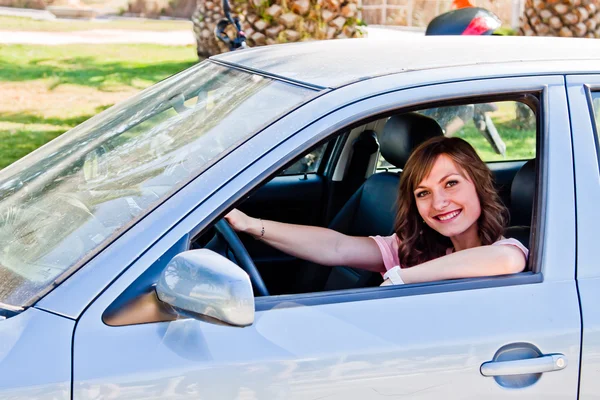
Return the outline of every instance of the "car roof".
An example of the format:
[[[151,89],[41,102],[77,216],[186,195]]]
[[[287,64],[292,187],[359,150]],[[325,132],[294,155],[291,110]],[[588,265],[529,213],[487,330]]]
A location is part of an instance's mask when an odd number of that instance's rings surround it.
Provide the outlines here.
[[[407,33],[406,40],[390,39],[344,39],[306,42],[261,47],[226,53],[212,57],[212,60],[226,63],[322,88],[333,88],[357,81],[388,74],[426,69],[500,63],[511,63],[561,61],[573,61],[573,72],[577,71],[577,60],[600,60],[600,40],[568,38],[529,37],[473,36],[423,36]],[[596,70],[600,71],[600,64]]]

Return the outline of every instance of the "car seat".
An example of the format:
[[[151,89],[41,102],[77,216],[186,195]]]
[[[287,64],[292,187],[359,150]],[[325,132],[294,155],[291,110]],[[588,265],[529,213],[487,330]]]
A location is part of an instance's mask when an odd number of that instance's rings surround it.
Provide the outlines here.
[[[536,183],[536,160],[533,159],[526,162],[519,170],[513,179],[511,186],[510,227],[506,229],[505,236],[519,240],[525,247],[529,248],[530,230]]]

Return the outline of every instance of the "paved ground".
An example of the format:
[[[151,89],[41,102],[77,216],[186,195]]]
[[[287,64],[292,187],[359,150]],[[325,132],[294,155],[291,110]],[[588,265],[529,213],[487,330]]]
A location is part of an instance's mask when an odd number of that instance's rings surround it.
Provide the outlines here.
[[[116,44],[131,43],[144,43],[168,45],[196,45],[192,30],[169,31],[163,32],[104,29],[93,29],[85,31],[59,32],[0,31],[0,44],[27,44],[50,45],[79,44],[89,44],[112,43]],[[369,37],[375,39],[390,39],[406,37],[406,35],[422,34],[422,30],[406,29],[396,27],[368,26],[367,31]],[[28,17],[35,19],[55,19],[54,15],[44,10],[36,10],[0,7],[0,15]],[[101,22],[89,22],[97,24],[101,27]]]
[[[192,31],[168,31],[164,32],[148,31],[115,30],[111,29],[98,29],[94,30],[67,32],[56,32],[0,31],[0,43],[5,44],[27,44],[50,45],[78,44],[125,43],[146,43],[168,45],[191,45],[195,44],[194,36]]]
[[[34,19],[45,20],[51,20],[56,18],[53,14],[48,11],[44,10],[27,9],[10,7],[0,7],[0,15],[7,16],[25,17]]]
[[[67,32],[39,32],[17,31],[0,31],[0,44],[27,44],[50,45],[79,44],[121,43],[146,43],[168,45],[194,45],[195,41],[192,30],[159,32],[153,31],[137,31],[125,30],[98,29],[94,30]],[[385,39],[404,38],[408,35],[423,34],[418,31],[408,31],[376,27],[367,27],[368,37],[378,40]]]

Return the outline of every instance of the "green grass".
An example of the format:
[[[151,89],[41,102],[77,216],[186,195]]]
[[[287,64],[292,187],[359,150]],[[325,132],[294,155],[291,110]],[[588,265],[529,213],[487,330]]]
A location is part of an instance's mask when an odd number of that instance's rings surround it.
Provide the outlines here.
[[[79,115],[75,117],[58,118],[54,117],[45,118],[39,115],[23,113],[14,113],[0,112],[0,168],[8,165],[63,133],[67,130],[79,124],[92,117],[94,114]],[[98,107],[95,111],[100,112],[107,107]]]
[[[500,137],[506,146],[506,154],[503,156],[496,153],[482,134],[478,131],[473,123],[469,121],[455,135],[468,141],[477,151],[484,162],[495,161],[524,160],[534,158],[536,145],[536,133],[535,120],[533,116],[533,112],[529,110],[530,118],[526,121],[519,122],[517,118],[517,103],[510,101],[496,102],[497,110],[489,114],[492,119]],[[521,123],[526,125],[521,127]]]
[[[36,130],[26,126],[26,128],[10,130],[0,129],[0,167],[3,168],[7,166],[46,143],[64,133],[65,129],[46,129]]]
[[[127,45],[76,45],[54,46],[9,45],[11,46],[0,46],[0,82],[23,82],[40,79],[48,79],[51,88],[64,84],[71,84],[92,87],[105,90],[124,85],[139,88],[145,87],[186,68],[197,62],[194,48],[189,46]]]
[[[112,45],[86,45],[40,46],[18,45],[0,46],[0,134],[0,169],[4,167],[117,102],[129,97],[138,91],[197,63],[196,49],[190,46],[130,45]]]
[[[468,141],[477,151],[482,160],[486,161],[525,160],[535,158],[535,130],[522,130],[518,128],[511,122],[495,122],[495,125],[501,138],[506,145],[506,156],[495,153],[491,146],[476,128],[471,123],[462,128],[455,136],[460,137]]]
[[[18,113],[13,114],[13,113],[0,112],[0,121],[8,123],[30,125],[50,125],[60,127],[72,127],[80,124],[95,115],[95,113],[93,114],[78,115],[74,117],[57,118],[55,117],[44,117],[36,114]],[[95,108],[96,113],[98,113],[108,108],[108,106]]]
[[[35,20],[28,18],[0,16],[0,31],[33,31],[56,32],[67,32],[88,30],[101,29],[135,30],[154,31],[192,30],[192,26],[191,21],[169,20],[89,20]]]

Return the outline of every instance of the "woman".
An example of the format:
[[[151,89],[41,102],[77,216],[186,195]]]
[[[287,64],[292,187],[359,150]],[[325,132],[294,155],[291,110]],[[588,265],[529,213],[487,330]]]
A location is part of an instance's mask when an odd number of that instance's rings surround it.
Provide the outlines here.
[[[502,238],[508,213],[494,188],[491,172],[470,145],[460,138],[435,137],[421,144],[411,155],[401,176],[398,201],[399,205],[394,234],[388,237],[352,237],[324,228],[281,223],[253,218],[237,210],[231,212],[225,217],[235,230],[245,232],[288,254],[324,265],[332,266],[343,265],[383,273],[385,281],[383,285],[421,282],[516,273],[524,270],[529,252],[518,240]]]

